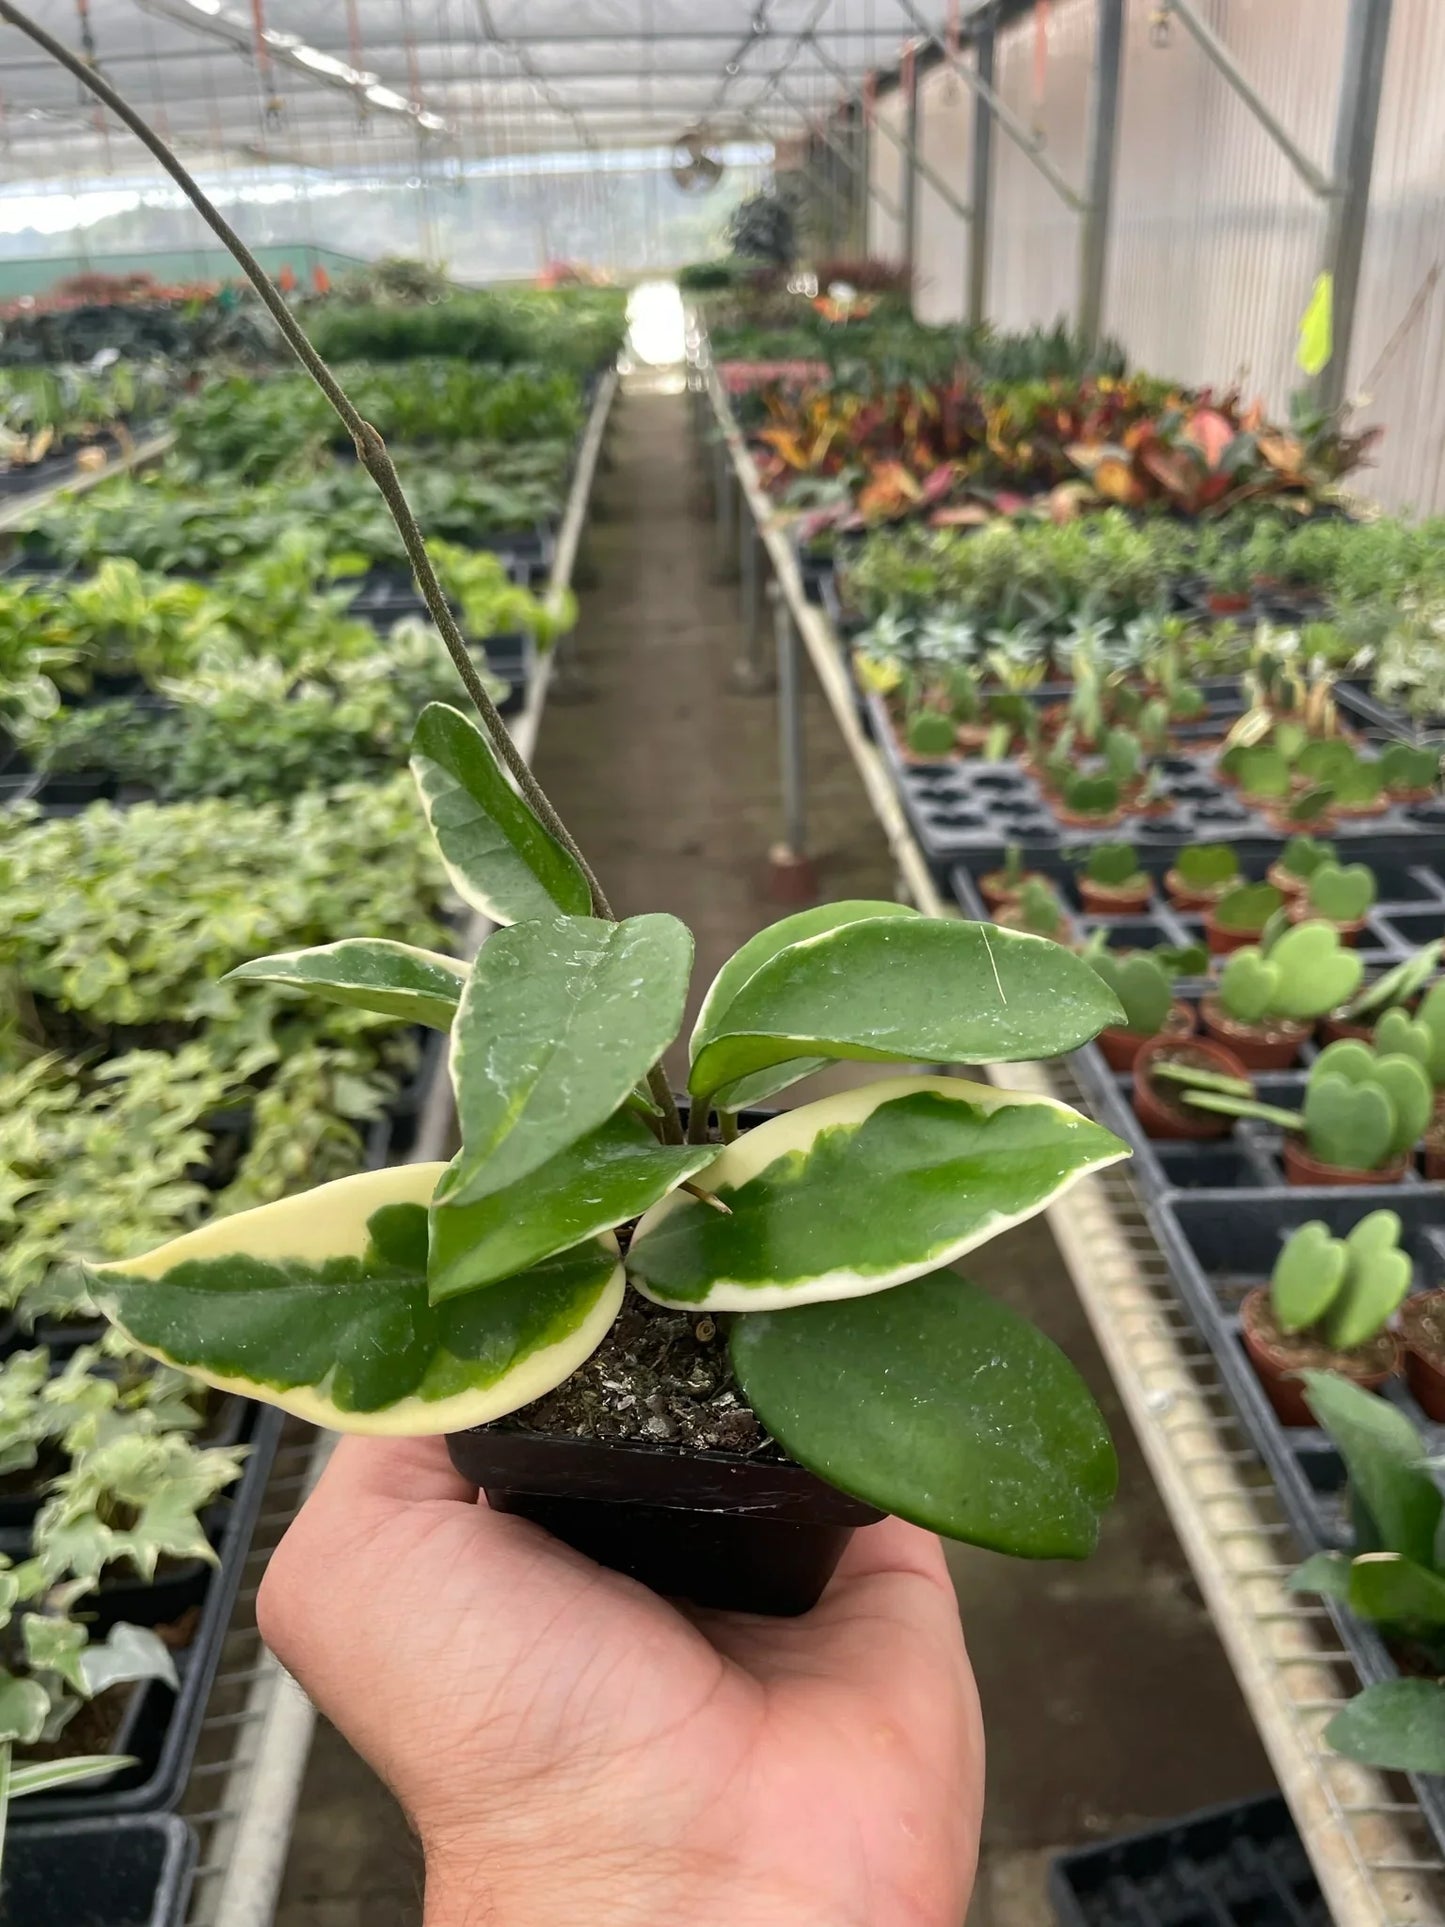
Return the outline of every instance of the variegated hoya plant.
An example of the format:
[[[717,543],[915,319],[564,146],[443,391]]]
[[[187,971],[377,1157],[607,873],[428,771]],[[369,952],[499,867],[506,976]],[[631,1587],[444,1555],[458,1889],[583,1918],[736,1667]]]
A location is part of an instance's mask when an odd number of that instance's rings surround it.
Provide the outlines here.
[[[945,1266],[1045,1207],[1083,1175],[1128,1155],[1115,1136],[1058,1102],[941,1075],[901,1075],[796,1108],[739,1134],[738,1116],[832,1060],[948,1065],[1041,1059],[1080,1045],[1120,1013],[1097,972],[1055,943],[983,925],[932,920],[892,902],[842,902],[784,918],[744,945],[710,985],[691,1039],[691,1142],[648,1086],[681,1025],[692,959],[691,933],[671,915],[597,918],[584,869],[510,784],[485,735],[454,707],[429,705],[416,727],[414,773],[434,834],[458,894],[499,926],[472,963],[365,936],[254,961],[234,974],[446,1030],[462,1148],[449,1164],[418,1163],[362,1174],[203,1227],[92,1276],[94,1296],[133,1344],[204,1379],[344,1431],[437,1434],[504,1418],[562,1383],[602,1344],[630,1286],[658,1305],[729,1315],[731,1361],[743,1395],[793,1458],[861,1498],[959,1538],[1044,1557],[1086,1553],[1114,1483],[1114,1457],[1099,1414],[1068,1362],[1034,1329]]]

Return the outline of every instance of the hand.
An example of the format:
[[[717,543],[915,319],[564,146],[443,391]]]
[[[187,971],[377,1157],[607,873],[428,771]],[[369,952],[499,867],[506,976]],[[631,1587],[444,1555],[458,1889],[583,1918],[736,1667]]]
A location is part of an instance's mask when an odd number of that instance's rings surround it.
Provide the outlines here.
[[[422,1840],[427,1862],[427,1927],[718,1927],[961,1927],[975,1871],[982,1798],[983,1742],[977,1696],[940,1547],[932,1536],[894,1519],[858,1531],[819,1607],[792,1621],[678,1608],[577,1554],[528,1521],[491,1512],[451,1467],[441,1440],[378,1441],[346,1438],[271,1562],[257,1607],[264,1638],[314,1701],[393,1789]]]

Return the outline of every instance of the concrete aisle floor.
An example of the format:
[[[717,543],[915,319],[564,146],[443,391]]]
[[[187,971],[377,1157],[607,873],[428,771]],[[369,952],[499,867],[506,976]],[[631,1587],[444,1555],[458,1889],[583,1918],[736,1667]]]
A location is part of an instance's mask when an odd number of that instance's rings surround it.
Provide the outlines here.
[[[1034,1224],[997,1241],[969,1263],[971,1275],[1039,1323],[1074,1358],[1100,1399],[1121,1453],[1121,1488],[1096,1557],[1086,1564],[1025,1565],[957,1548],[950,1558],[985,1710],[989,1753],[983,1865],[969,1927],[1043,1927],[1051,1917],[1043,1886],[1050,1853],[1271,1786],[1269,1769],[1047,1228]],[[713,581],[711,535],[683,397],[635,390],[621,402],[588,547],[596,584],[584,591],[581,657],[586,695],[549,708],[537,772],[566,819],[579,831],[618,911],[668,910],[687,921],[698,939],[697,995],[732,949],[782,912],[765,897],[766,851],[779,833],[775,704],[730,692],[727,671],[740,646],[735,588]],[[418,1858],[392,1802],[333,1732],[322,1729],[310,1764],[279,1919],[280,1927],[413,1927],[420,1919]],[[809,688],[806,735],[813,848],[823,897],[891,896],[893,879],[886,848],[818,688]]]

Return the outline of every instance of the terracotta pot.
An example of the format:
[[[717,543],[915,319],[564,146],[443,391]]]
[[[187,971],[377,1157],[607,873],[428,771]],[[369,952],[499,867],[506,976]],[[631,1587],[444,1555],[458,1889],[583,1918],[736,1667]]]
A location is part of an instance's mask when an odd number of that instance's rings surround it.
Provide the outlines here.
[[[1362,917],[1344,922],[1336,922],[1323,916],[1311,909],[1306,898],[1298,897],[1289,902],[1287,910],[1290,921],[1296,924],[1316,921],[1329,924],[1336,932],[1344,945],[1355,947],[1359,934],[1365,928],[1366,918]]]
[[[1242,614],[1250,608],[1252,599],[1249,593],[1211,591],[1206,596],[1206,605],[1210,613],[1218,615]]]
[[[1120,1073],[1131,1071],[1139,1054],[1145,1046],[1156,1040],[1144,1033],[1131,1031],[1121,1027],[1108,1027],[1099,1033],[1096,1041],[1110,1069]],[[1156,1034],[1158,1038],[1175,1041],[1191,1036],[1194,1030],[1195,1018],[1192,1007],[1177,1000],[1173,1005],[1160,1032]]]
[[[1374,1025],[1355,1022],[1333,1014],[1321,1022],[1319,1030],[1322,1045],[1337,1041],[1350,1040],[1373,1043]]]
[[[1130,889],[1096,882],[1080,876],[1077,887],[1085,909],[1093,915],[1116,917],[1140,913],[1148,909],[1153,897],[1153,885],[1146,880],[1142,887]]]
[[[1165,874],[1164,883],[1169,899],[1175,908],[1184,911],[1207,911],[1238,878],[1204,889],[1194,889],[1185,882],[1172,866]]]
[[[1391,799],[1385,794],[1373,802],[1353,805],[1341,805],[1337,803],[1333,806],[1335,816],[1345,819],[1365,819],[1377,817],[1386,813],[1391,806]]]
[[[979,893],[984,903],[990,910],[997,911],[1017,900],[1025,883],[1035,879],[1041,879],[1041,873],[1026,871],[1017,885],[1007,882],[1003,871],[994,871],[980,875],[977,879]]]
[[[1287,1133],[1283,1143],[1283,1162],[1287,1183],[1297,1186],[1338,1187],[1368,1186],[1374,1187],[1398,1184],[1404,1180],[1411,1159],[1407,1152],[1380,1170],[1364,1171],[1324,1163],[1310,1153],[1303,1138]]]
[[[1305,1386],[1295,1374],[1306,1367],[1307,1360],[1273,1335],[1268,1317],[1268,1289],[1262,1286],[1249,1294],[1240,1309],[1241,1333],[1245,1349],[1280,1424],[1292,1428],[1315,1426],[1316,1422],[1305,1401]],[[1363,1359],[1356,1353],[1332,1353],[1327,1368],[1365,1390],[1378,1390],[1399,1368],[1399,1346],[1389,1334],[1382,1334],[1381,1352],[1388,1339],[1388,1364],[1376,1365],[1374,1347]],[[1324,1366],[1316,1353],[1314,1362]]]
[[[1293,819],[1280,808],[1265,806],[1261,812],[1266,822],[1275,833],[1285,838],[1306,831],[1311,834],[1325,834],[1335,827],[1338,812],[1328,808],[1306,823]],[[1270,880],[1279,883],[1271,868]]]
[[[1445,1119],[1441,1115],[1442,1097],[1437,1097],[1436,1119],[1427,1130],[1424,1140],[1423,1161],[1424,1176],[1428,1182],[1445,1182]]]
[[[1178,1098],[1163,1093],[1150,1075],[1152,1066],[1161,1059],[1177,1061],[1182,1059],[1223,1075],[1250,1082],[1245,1065],[1224,1046],[1193,1036],[1184,1039],[1162,1035],[1146,1042],[1136,1055],[1133,1066],[1133,1107],[1149,1138],[1164,1141],[1207,1141],[1229,1135],[1235,1120],[1223,1115],[1191,1110]]]
[[[1431,1312],[1445,1311],[1445,1289],[1437,1289],[1407,1298],[1399,1310],[1400,1336],[1404,1351],[1404,1371],[1411,1393],[1426,1415],[1435,1421],[1445,1421],[1445,1350],[1427,1341],[1421,1344],[1421,1328]]]
[[[1391,801],[1401,804],[1417,804],[1434,802],[1437,795],[1436,787],[1430,786],[1393,790],[1387,793]]]
[[[1204,926],[1207,947],[1211,954],[1221,956],[1258,943],[1263,928],[1238,930],[1218,924],[1215,908],[1211,906],[1205,909]]]
[[[1277,859],[1269,865],[1266,875],[1267,880],[1283,893],[1287,899],[1293,899],[1303,895],[1308,886],[1308,879],[1297,876],[1283,867]]]
[[[958,725],[955,734],[955,741],[958,748],[964,754],[975,754],[983,749],[991,733],[991,727],[985,723],[963,723]]]
[[[1050,800],[1057,821],[1065,827],[1083,829],[1100,830],[1117,826],[1122,821],[1124,812],[1122,806],[1104,815],[1089,814],[1071,811],[1061,802]]]
[[[1217,992],[1209,992],[1201,999],[1200,1021],[1206,1033],[1235,1054],[1239,1061],[1251,1070],[1288,1069],[1296,1063],[1300,1050],[1310,1034],[1310,1026],[1279,1019],[1258,1025],[1244,1024],[1228,1015],[1220,1003]]]

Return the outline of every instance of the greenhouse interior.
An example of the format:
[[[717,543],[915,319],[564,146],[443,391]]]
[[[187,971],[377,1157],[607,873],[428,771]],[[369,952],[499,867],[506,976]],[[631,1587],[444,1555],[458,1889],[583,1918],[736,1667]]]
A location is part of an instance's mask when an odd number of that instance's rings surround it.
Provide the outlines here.
[[[140,0],[0,1],[0,1927],[1445,1927],[1445,7],[1436,0]]]

